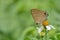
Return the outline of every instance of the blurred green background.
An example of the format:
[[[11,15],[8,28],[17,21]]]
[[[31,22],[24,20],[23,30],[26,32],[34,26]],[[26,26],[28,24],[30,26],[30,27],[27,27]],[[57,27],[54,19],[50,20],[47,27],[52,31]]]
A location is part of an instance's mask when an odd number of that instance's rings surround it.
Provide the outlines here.
[[[50,32],[48,38],[49,36],[48,40],[60,40],[60,0],[0,0],[0,40],[32,40],[32,39],[34,40],[38,40],[37,36],[36,38],[37,33],[35,29],[35,27],[36,27],[33,19],[31,15],[31,9],[35,9],[33,8],[45,11],[49,14],[48,20],[50,24],[52,24],[56,29]]]

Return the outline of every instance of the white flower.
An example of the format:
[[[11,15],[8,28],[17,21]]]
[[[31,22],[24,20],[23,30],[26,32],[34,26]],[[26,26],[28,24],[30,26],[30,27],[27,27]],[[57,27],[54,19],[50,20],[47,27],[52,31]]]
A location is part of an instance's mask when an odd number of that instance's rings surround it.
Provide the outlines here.
[[[50,25],[47,25],[46,27],[47,31],[53,29],[55,29],[54,26]],[[38,28],[37,27],[38,33],[41,33],[44,29],[44,27],[42,26]]]
[[[45,27],[48,29],[47,30],[55,29],[54,26],[50,25],[49,25]]]
[[[39,27],[41,28],[37,28],[38,32],[38,33],[42,32],[43,28],[43,26]]]

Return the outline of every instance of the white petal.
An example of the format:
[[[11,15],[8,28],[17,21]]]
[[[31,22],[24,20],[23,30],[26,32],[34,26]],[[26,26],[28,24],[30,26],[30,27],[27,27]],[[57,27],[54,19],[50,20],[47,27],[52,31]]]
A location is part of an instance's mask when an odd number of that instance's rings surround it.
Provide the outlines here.
[[[48,25],[53,29],[55,29],[55,27],[51,25]]]
[[[52,25],[48,25],[47,27],[46,25],[47,30],[55,29]]]
[[[37,28],[39,34],[43,29],[43,26],[39,27],[41,28]]]
[[[39,33],[43,30],[41,29],[42,28],[38,29],[38,33]]]
[[[50,26],[46,26],[47,30],[51,30],[52,28]]]

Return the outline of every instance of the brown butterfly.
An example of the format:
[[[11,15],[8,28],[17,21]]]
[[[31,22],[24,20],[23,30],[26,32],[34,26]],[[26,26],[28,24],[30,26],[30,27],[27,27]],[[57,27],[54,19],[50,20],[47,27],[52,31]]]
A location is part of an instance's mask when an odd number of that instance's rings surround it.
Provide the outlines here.
[[[40,23],[41,25],[43,21],[44,22],[46,19],[47,21],[47,15],[48,17],[47,13],[41,10],[36,9],[32,9],[32,11],[31,9],[32,15],[34,19],[37,24]]]

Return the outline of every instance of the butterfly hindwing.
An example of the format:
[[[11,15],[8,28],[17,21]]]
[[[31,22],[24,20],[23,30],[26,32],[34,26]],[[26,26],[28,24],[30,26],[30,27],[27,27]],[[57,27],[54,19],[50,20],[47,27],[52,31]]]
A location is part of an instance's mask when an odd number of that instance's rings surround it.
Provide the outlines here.
[[[31,10],[32,14],[32,15],[36,23],[40,23],[40,24],[46,20],[47,18],[46,12],[40,10],[34,9]]]

